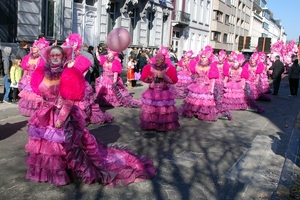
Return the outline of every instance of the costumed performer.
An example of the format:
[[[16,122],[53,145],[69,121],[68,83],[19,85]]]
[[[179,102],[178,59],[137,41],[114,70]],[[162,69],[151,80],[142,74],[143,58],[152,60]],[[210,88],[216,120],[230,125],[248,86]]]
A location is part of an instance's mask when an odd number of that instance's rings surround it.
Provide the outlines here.
[[[141,106],[141,101],[133,98],[127,89],[119,75],[121,74],[122,70],[122,65],[118,56],[120,54],[117,52],[115,52],[109,49],[107,55],[100,55],[97,57],[99,61],[101,66],[103,66],[103,74],[96,79],[95,87],[96,91],[96,102],[101,106],[108,106],[117,107],[121,106],[125,107],[138,108]]]
[[[175,106],[175,94],[170,91],[170,85],[175,84],[178,80],[176,70],[174,66],[169,63],[166,63],[165,56],[163,53],[158,53],[154,56],[156,61],[157,62],[151,64],[147,64],[143,69],[141,77],[141,80],[146,83],[149,83],[149,87],[142,94],[142,108],[141,106],[142,113],[140,116],[140,125],[141,129],[146,130],[167,131],[176,130],[180,128],[177,110]]]
[[[29,138],[25,148],[28,153],[26,159],[26,163],[28,167],[26,178],[38,182],[48,182],[57,186],[69,184],[71,180],[82,179],[82,182],[89,184],[97,182],[114,187],[121,186],[151,178],[155,175],[156,171],[151,160],[144,156],[136,156],[129,150],[124,147],[120,148],[112,146],[108,147],[105,145],[97,142],[96,138],[85,128],[85,119],[83,116],[83,111],[75,105],[75,102],[80,101],[84,98],[86,86],[84,77],[81,72],[75,67],[69,68],[65,66],[66,62],[72,59],[72,47],[66,47],[54,46],[44,50],[41,54],[47,61],[45,66],[39,66],[32,75],[31,85],[34,91],[41,94],[43,101],[41,106],[29,120],[28,134]]]
[[[19,83],[18,87],[20,91],[19,95],[20,99],[18,103],[19,112],[23,115],[26,116],[32,116],[32,115],[37,108],[40,107],[42,99],[41,99],[40,95],[39,95],[32,91],[31,85],[30,84],[31,80],[31,76],[34,71],[37,67],[45,64],[45,61],[41,58],[40,57],[39,51],[49,46],[50,42],[45,39],[46,38],[42,38],[38,40],[35,40],[31,48],[30,47],[30,52],[28,55],[24,56],[20,64],[20,65],[24,70],[23,76]]]
[[[83,110],[85,115],[84,117],[88,126],[89,123],[94,124],[99,124],[110,123],[113,121],[114,117],[110,114],[106,112],[102,112],[98,104],[95,103],[95,95],[92,87],[87,80],[85,83],[86,84],[86,88],[84,92],[84,98],[80,101],[75,102],[75,103],[79,108]],[[71,62],[66,66],[69,67],[74,67],[78,69],[82,72],[83,76],[85,76],[89,69],[91,65],[91,64],[90,60],[80,53],[81,48],[82,44],[82,40],[81,36],[77,33],[73,33],[68,36],[62,46],[72,46],[74,49],[75,58],[73,62]]]

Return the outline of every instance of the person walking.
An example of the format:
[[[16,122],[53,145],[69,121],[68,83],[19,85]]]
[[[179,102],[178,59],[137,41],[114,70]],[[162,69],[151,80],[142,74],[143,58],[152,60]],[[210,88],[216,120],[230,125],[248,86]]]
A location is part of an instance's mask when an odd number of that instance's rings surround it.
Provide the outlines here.
[[[296,59],[293,61],[293,65],[290,68],[288,72],[289,79],[290,95],[288,96],[294,97],[298,96],[297,95],[299,85],[299,81],[300,67],[298,61],[298,59]]]
[[[269,70],[273,70],[272,76],[273,82],[273,90],[274,88],[272,95],[278,95],[278,92],[280,85],[282,73],[284,72],[284,65],[280,60],[280,56],[278,55],[274,58],[276,59],[274,63],[270,68]]]

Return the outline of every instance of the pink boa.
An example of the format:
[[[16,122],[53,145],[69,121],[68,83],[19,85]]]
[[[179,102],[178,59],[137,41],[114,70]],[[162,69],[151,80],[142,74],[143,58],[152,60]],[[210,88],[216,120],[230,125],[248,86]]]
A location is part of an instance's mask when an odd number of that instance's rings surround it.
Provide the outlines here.
[[[196,59],[192,59],[189,64],[190,70],[193,74],[195,74],[196,66],[198,62],[199,61],[195,58]]]
[[[243,78],[248,79],[249,77],[249,70],[248,72],[249,67],[249,63],[246,63],[242,69],[241,78]]]
[[[225,61],[224,65],[223,66],[223,72],[224,76],[227,76],[228,78],[229,74],[229,70],[231,67],[228,62],[229,61]]]
[[[263,73],[263,72],[265,68],[265,67],[264,63],[260,62],[257,64],[256,73],[256,74],[260,74]]]
[[[122,71],[122,65],[120,61],[115,59],[112,63],[112,72],[116,72],[120,74]]]
[[[148,76],[152,76],[151,66],[152,65],[148,64],[144,66],[142,72],[140,80],[144,82],[148,82],[146,81]]]
[[[210,67],[208,75],[209,80],[210,79],[215,79],[219,78],[219,72],[218,68],[216,64],[216,62],[215,62],[211,64]]]
[[[178,78],[176,69],[173,65],[169,65],[168,70],[167,68],[166,74],[172,81],[173,83],[171,84],[176,84],[178,82]]]
[[[21,62],[20,65],[24,70],[28,70],[28,68],[27,64],[30,57],[30,54],[27,55],[23,57]]]
[[[96,58],[98,59],[101,66],[103,66],[104,62],[105,64],[106,59],[105,55],[101,55]]]
[[[91,65],[91,64],[90,60],[86,58],[86,57],[82,55],[78,55],[78,57],[77,55],[74,62],[74,66],[73,67],[77,68],[82,74],[88,70]]]
[[[60,94],[63,98],[76,101],[82,100],[84,96],[85,86],[85,80],[80,71],[76,68],[72,67],[73,68],[65,68],[61,76],[60,87]],[[38,87],[41,83],[44,78],[44,66],[46,65],[41,65],[33,72],[31,80],[31,86],[34,92],[38,94],[40,94]]]

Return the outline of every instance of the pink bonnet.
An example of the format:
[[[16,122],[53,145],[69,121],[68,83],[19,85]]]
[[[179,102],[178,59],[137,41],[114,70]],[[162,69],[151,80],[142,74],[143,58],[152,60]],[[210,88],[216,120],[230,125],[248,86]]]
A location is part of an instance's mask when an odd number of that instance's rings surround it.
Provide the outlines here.
[[[160,59],[164,61],[165,59],[165,55],[162,53],[157,53],[155,56],[155,58]]]
[[[81,36],[77,33],[73,33],[71,34],[67,37],[65,41],[62,45],[63,46],[72,46],[74,48],[74,52],[76,52],[80,50],[82,44],[82,40]]]
[[[32,46],[38,48],[40,50],[41,50],[49,46],[50,42],[48,41],[44,38],[40,38],[39,40],[35,40]]]

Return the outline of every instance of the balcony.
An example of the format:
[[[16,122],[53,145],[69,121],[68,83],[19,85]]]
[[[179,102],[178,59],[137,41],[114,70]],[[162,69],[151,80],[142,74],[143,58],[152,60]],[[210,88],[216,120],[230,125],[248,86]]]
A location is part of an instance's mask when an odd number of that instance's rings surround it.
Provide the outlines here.
[[[173,12],[172,17],[172,22],[173,26],[178,26],[176,25],[180,26],[185,27],[189,25],[190,21],[190,14],[185,12],[179,11],[181,10],[177,10]]]

